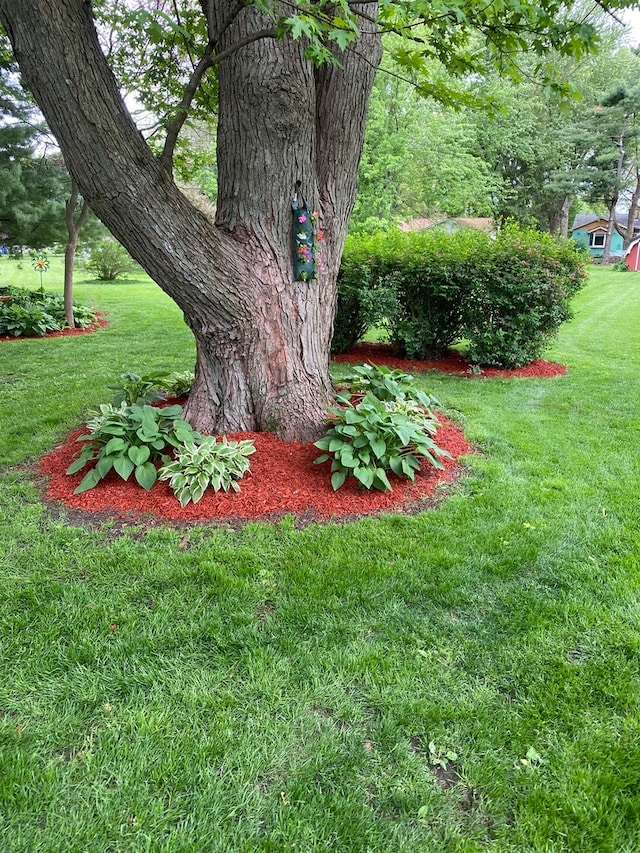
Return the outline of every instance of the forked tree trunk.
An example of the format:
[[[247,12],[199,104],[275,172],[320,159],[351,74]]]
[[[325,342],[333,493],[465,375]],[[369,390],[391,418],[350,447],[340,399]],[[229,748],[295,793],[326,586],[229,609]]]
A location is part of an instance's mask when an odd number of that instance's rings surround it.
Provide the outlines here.
[[[133,124],[98,45],[89,5],[81,0],[0,0],[0,19],[9,36],[22,71],[62,149],[67,165],[89,206],[148,273],[177,302],[195,336],[197,348],[196,381],[185,412],[192,425],[206,433],[220,433],[241,430],[272,430],[283,438],[305,440],[316,436],[332,392],[328,367],[337,271],[355,195],[355,181],[363,139],[368,99],[380,53],[379,37],[371,35],[341,57],[341,65],[317,70],[304,58],[304,44],[287,40],[262,39],[240,48],[221,64],[219,71],[220,103],[218,141],[219,193],[215,225],[194,207],[176,187],[168,171],[155,158]],[[301,180],[310,204],[317,208],[326,239],[321,246],[323,266],[316,282],[293,282],[291,254],[291,198],[296,180]],[[208,0],[209,26],[219,37],[219,49],[227,48],[269,24],[255,8],[238,5],[239,15],[229,24],[228,2]]]

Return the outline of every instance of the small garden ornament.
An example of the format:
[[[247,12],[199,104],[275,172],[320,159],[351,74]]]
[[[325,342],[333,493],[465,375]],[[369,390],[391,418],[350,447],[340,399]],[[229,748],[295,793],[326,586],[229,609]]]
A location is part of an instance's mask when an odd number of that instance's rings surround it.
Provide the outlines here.
[[[299,281],[310,281],[316,277],[316,230],[317,214],[310,212],[301,190],[301,181],[296,181],[295,190],[292,200],[293,256],[294,280]]]

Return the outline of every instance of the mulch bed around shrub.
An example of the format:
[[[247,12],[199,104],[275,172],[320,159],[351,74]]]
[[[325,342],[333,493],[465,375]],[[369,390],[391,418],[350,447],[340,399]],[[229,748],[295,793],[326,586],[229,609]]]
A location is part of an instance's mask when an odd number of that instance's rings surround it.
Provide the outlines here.
[[[346,354],[334,356],[336,362],[384,364],[389,367],[410,372],[423,372],[429,370],[435,370],[467,377],[483,378],[512,377],[548,378],[566,374],[566,367],[561,364],[538,359],[523,367],[508,370],[495,367],[481,367],[479,372],[473,368],[461,353],[451,350],[445,357],[429,360],[414,360],[397,358],[393,354],[391,345],[382,343],[373,343],[361,342]]]
[[[58,331],[50,332],[42,336],[29,335],[17,336],[8,335],[0,336],[0,342],[23,340],[35,340],[59,337],[65,337],[92,333],[101,328],[106,328],[109,324],[105,314],[96,312],[97,321],[93,324],[85,328],[66,328]]]
[[[330,520],[346,520],[388,512],[413,513],[432,506],[444,486],[460,476],[462,469],[458,459],[473,452],[474,448],[465,440],[460,427],[441,417],[441,425],[435,438],[437,444],[451,454],[451,459],[444,459],[444,471],[436,470],[425,461],[414,483],[389,474],[394,491],[363,490],[352,477],[335,493],[330,485],[330,461],[316,466],[313,460],[321,453],[311,444],[281,441],[270,433],[241,433],[229,435],[231,439],[253,439],[257,450],[250,458],[252,471],[240,481],[240,493],[213,492],[210,488],[198,503],[182,508],[166,482],[157,482],[149,492],[140,488],[132,477],[126,483],[112,472],[95,488],[79,495],[72,494],[86,471],[69,477],[64,473],[82,447],[76,440],[83,430],[79,429],[70,434],[65,442],[40,460],[39,471],[49,478],[44,497],[49,501],[62,504],[77,519],[112,518],[150,525],[159,521],[185,524],[211,522],[233,526],[249,520],[273,521],[286,515],[296,515],[299,524]],[[359,363],[370,361],[413,372],[434,369],[466,376],[512,376],[549,377],[565,373],[565,366],[540,360],[518,370],[504,371],[489,367],[481,374],[469,373],[469,366],[459,354],[452,353],[444,359],[425,362],[396,359],[390,353],[390,346],[382,344],[359,344],[353,351],[335,360]]]

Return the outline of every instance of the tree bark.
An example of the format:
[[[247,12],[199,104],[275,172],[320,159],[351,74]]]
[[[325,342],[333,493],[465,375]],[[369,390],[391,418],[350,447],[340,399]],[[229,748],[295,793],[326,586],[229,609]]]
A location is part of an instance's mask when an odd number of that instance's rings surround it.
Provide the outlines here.
[[[569,223],[569,214],[572,201],[570,197],[565,195],[561,200],[556,209],[550,223],[550,233],[566,238],[568,237]]]
[[[83,199],[81,209],[76,221],[75,215],[79,197],[78,185],[72,177],[72,183],[70,196],[65,206],[66,221],[68,238],[65,248],[64,263],[64,278],[63,297],[65,317],[68,326],[73,329],[75,325],[73,306],[73,287],[75,260],[75,256],[78,244],[79,234],[86,221],[89,210],[87,202]]]
[[[337,272],[355,194],[355,180],[362,147],[368,99],[380,53],[380,38],[372,32],[341,57],[343,66],[316,70],[305,58],[301,41],[266,39],[247,44],[229,55],[219,67],[218,199],[215,225],[196,209],[177,188],[168,170],[155,158],[134,125],[100,49],[88,3],[78,0],[0,0],[0,15],[25,78],[60,145],[70,172],[90,207],[164,291],[178,303],[197,341],[196,380],[186,408],[187,419],[203,433],[270,430],[287,439],[309,440],[317,435],[332,392],[328,366]],[[314,282],[293,282],[290,204],[296,179],[301,181],[309,202],[318,210],[325,234],[322,269]],[[269,24],[257,9],[238,4],[236,17],[230,18],[228,2],[211,0],[206,4],[210,33],[213,29],[222,51]]]

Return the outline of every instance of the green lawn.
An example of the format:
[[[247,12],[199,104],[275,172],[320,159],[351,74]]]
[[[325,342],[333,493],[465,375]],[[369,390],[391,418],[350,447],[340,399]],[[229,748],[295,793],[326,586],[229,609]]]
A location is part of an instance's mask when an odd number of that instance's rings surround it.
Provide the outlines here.
[[[110,327],[89,336],[0,344],[0,644],[0,850],[4,853],[158,853],[251,853],[255,851],[444,852],[636,853],[640,848],[640,436],[640,275],[594,268],[590,284],[575,300],[575,316],[547,356],[568,364],[568,375],[550,380],[483,380],[428,374],[423,381],[483,452],[469,460],[470,472],[438,509],[413,517],[394,516],[296,530],[292,521],[233,530],[104,524],[81,528],[42,508],[30,465],[81,420],[86,409],[110,397],[106,387],[122,370],[184,369],[192,366],[194,347],[177,308],[143,277],[126,284],[77,283],[77,299],[109,314]],[[14,263],[1,259],[0,283]],[[46,286],[62,287],[54,267]]]

